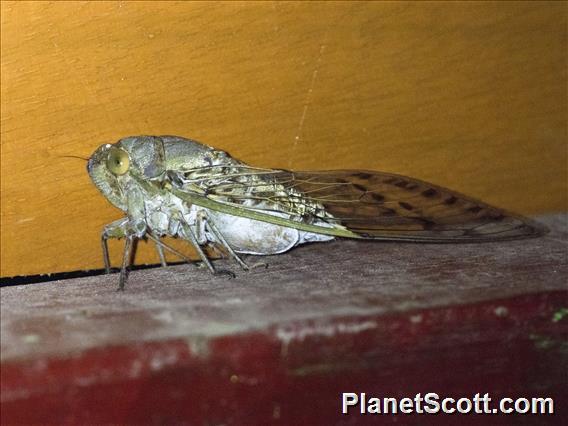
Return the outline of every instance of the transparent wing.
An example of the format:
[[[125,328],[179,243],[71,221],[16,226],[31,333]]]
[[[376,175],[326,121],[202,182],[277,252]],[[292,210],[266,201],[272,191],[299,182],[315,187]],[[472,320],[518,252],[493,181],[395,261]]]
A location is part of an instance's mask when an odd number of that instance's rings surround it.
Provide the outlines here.
[[[309,224],[314,232],[319,228],[329,234],[329,229],[348,230],[357,238],[388,240],[401,240],[435,242],[474,242],[532,237],[541,235],[547,231],[543,226],[519,215],[515,215],[445,188],[404,176],[373,171],[351,170],[323,171],[291,171],[253,168],[245,165],[233,165],[229,167],[213,166],[207,170],[200,169],[187,172],[177,178],[183,190],[190,191],[200,190],[207,199],[241,209],[239,215],[258,219],[257,212],[273,213],[286,213],[285,226],[296,227],[300,223]]]

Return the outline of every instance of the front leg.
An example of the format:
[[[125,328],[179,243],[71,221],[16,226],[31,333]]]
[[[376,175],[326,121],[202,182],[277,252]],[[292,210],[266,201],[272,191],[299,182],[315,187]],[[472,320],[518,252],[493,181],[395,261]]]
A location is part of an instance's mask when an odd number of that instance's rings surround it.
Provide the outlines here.
[[[108,239],[112,238],[116,238],[118,239],[126,237],[127,233],[128,223],[128,218],[122,218],[104,226],[103,230],[101,233],[101,243],[106,274],[109,274],[111,270],[110,260],[108,246]]]
[[[126,238],[125,243],[119,281],[119,291],[124,290],[128,275],[128,270],[133,262],[133,255],[135,251],[135,247],[136,239],[142,238],[146,234],[147,230],[146,223],[142,220],[133,221],[128,218],[122,218],[105,226],[101,234],[101,241],[103,253],[103,257],[106,273],[110,273],[110,262],[108,246],[108,238]]]
[[[119,286],[117,291],[123,291],[128,277],[128,271],[132,261],[131,250],[133,254],[135,251],[135,236],[133,235],[128,235],[125,241],[125,245],[123,253],[123,258],[122,263],[119,280]]]

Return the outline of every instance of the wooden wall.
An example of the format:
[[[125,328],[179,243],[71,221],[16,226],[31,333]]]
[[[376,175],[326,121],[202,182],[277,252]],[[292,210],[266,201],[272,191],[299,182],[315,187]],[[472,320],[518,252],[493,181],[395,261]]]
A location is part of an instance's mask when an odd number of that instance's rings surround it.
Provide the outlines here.
[[[255,165],[300,169],[366,168],[407,174],[451,187],[507,209],[530,215],[567,210],[567,6],[566,2],[503,3],[349,3],[33,2],[1,2],[1,44],[1,276],[12,276],[86,269],[102,267],[98,235],[103,225],[121,216],[92,186],[83,162],[62,155],[88,156],[102,143],[137,134],[172,134],[190,137],[229,151],[232,155]],[[156,262],[154,251],[142,246],[141,262]],[[113,244],[113,255],[117,263],[121,245]]]

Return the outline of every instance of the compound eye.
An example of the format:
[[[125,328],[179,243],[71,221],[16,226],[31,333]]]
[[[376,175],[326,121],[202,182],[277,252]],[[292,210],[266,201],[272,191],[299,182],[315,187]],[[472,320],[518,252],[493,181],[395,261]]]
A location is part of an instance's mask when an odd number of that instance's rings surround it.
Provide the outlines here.
[[[129,167],[129,157],[127,152],[122,149],[114,147],[111,147],[109,150],[106,165],[110,172],[116,175],[123,175],[128,171]]]

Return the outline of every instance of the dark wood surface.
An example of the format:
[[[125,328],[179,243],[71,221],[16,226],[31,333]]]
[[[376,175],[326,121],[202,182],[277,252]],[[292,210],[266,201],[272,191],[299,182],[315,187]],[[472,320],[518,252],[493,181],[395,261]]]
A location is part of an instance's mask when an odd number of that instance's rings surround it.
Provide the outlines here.
[[[565,345],[568,271],[567,214],[539,218],[551,228],[551,233],[540,239],[468,245],[373,243],[344,240],[300,247],[282,255],[262,259],[271,266],[244,273],[228,263],[238,274],[236,279],[218,278],[189,264],[132,272],[125,292],[116,292],[118,274],[1,288],[2,424],[38,421],[43,418],[62,425],[85,421],[145,423],[202,423],[251,424],[311,422],[326,424],[349,420],[340,416],[340,392],[387,392],[404,395],[430,385],[430,390],[461,394],[470,392],[519,393],[527,396],[560,395],[567,390]],[[226,398],[224,407],[213,409],[215,398]],[[307,406],[305,400],[316,393],[322,397]]]

